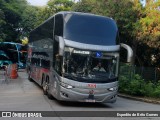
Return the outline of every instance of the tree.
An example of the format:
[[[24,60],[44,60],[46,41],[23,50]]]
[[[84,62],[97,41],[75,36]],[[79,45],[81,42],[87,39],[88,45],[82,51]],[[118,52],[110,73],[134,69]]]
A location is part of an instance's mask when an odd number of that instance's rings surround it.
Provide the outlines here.
[[[92,13],[95,13],[93,11],[95,8],[96,4],[96,0],[80,0],[82,1],[78,2],[72,6],[72,10],[78,12]]]
[[[21,32],[20,37],[20,38],[27,37],[28,36],[30,31],[34,29],[36,27],[39,20],[37,16],[40,10],[40,8],[33,6],[28,5],[24,10],[24,11],[22,15],[22,19],[20,23]]]
[[[3,8],[4,2],[4,0],[0,0],[0,42],[3,42],[5,40],[6,36],[6,34],[2,31],[4,30],[3,27],[6,23],[5,18],[4,12],[2,8]]]
[[[139,39],[140,40],[146,43],[151,47],[156,47],[156,48],[160,47],[160,12],[159,8],[160,4],[160,0],[157,0],[157,2],[154,2],[150,0],[150,1],[147,2],[146,7],[146,11],[145,9],[146,16],[139,21],[140,27],[141,27],[140,32],[136,35],[138,35]]]
[[[4,39],[4,41],[19,41],[19,34],[21,30],[19,26],[21,24],[19,24],[22,19],[21,15],[27,4],[26,0],[1,0],[0,3],[1,1],[0,7],[1,5],[1,10],[2,10],[4,14],[4,18],[5,24],[4,24],[0,27],[2,27],[2,32],[5,37],[3,37]]]
[[[40,25],[41,24],[50,17],[56,13],[62,11],[69,11],[71,10],[71,6],[75,3],[69,0],[49,0],[47,4],[47,6],[43,7],[39,7],[39,10],[37,14],[37,19],[36,26]]]
[[[48,6],[46,7],[41,7],[37,8],[39,9],[37,12],[36,19],[37,17],[37,23],[36,21],[35,26],[39,26],[41,24],[46,20],[52,15],[49,7]]]
[[[69,0],[49,0],[48,4],[47,5],[47,9],[48,7],[47,11],[49,12],[50,16],[51,16],[56,13],[62,11],[70,11],[72,6],[72,5],[75,3]]]
[[[159,59],[160,61],[160,10],[159,8],[160,4],[160,0],[155,1],[151,0],[147,0],[147,2],[145,8],[145,16],[140,19],[137,23],[139,26],[137,34],[138,41],[142,44],[146,46],[147,46],[147,50],[145,50],[143,55],[141,56],[147,65],[151,66],[152,65],[156,66],[160,66]],[[144,55],[146,56],[143,56]]]
[[[134,23],[136,23],[138,14],[136,10],[132,8],[134,8],[134,2],[131,0],[101,0],[97,1],[97,5],[100,7],[96,7],[94,8],[98,8],[94,10],[97,11],[97,15],[99,12],[101,15],[108,16],[112,18],[116,21],[118,26],[121,39],[121,42],[126,43],[131,45],[133,41],[134,37],[133,30],[134,32]]]
[[[0,41],[9,41],[20,42],[20,38],[21,39],[28,36],[29,32],[39,25],[44,21],[57,12],[62,11],[70,10],[72,5],[74,4],[72,1],[68,0],[50,0],[47,5],[46,7],[37,7],[29,5],[26,0],[0,0]]]
[[[0,17],[1,15],[0,20],[0,42],[5,41],[3,40],[7,37],[6,36],[3,32],[3,27],[1,26],[4,26],[6,22],[5,21],[5,17],[4,13],[0,8]]]

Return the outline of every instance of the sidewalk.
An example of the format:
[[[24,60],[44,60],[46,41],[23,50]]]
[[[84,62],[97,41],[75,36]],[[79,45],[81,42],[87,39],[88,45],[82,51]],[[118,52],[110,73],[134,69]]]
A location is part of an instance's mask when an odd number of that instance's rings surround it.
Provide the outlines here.
[[[22,81],[20,80],[26,78],[27,80],[26,74],[27,74],[25,70],[26,69],[20,69],[16,72],[18,72],[18,77],[13,79],[12,80],[9,76],[5,76],[5,71],[4,70],[0,70],[0,85],[2,89],[2,85],[3,87],[7,87],[5,86],[7,85],[11,84],[9,85],[18,84],[19,81]]]
[[[0,84],[2,83],[9,82],[6,80],[5,71],[4,70],[0,70]]]
[[[119,92],[118,96],[121,97],[134,100],[145,102],[150,103],[156,104],[160,104],[160,99],[153,98],[141,97],[133,96],[120,93]]]

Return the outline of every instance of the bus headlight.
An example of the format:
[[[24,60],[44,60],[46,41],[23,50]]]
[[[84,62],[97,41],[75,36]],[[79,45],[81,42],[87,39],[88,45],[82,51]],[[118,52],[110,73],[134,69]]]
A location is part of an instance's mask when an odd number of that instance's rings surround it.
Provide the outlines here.
[[[60,85],[65,88],[69,89],[74,88],[74,87],[65,83],[62,83],[61,81]]]
[[[107,89],[109,90],[107,91],[117,91],[118,89],[118,87],[112,87]]]

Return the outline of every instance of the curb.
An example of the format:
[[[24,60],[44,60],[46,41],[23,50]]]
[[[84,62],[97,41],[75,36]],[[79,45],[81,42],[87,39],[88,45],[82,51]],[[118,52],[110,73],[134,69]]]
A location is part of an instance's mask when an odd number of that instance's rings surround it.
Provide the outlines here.
[[[120,94],[119,92],[118,96],[121,97],[130,99],[134,100],[139,101],[150,103],[156,104],[160,104],[160,101],[159,100],[155,100],[147,98],[137,97],[124,94]]]

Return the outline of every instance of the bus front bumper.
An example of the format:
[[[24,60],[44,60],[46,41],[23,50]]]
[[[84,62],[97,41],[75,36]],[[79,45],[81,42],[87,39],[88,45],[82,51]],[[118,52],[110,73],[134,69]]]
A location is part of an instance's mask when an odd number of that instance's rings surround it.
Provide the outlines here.
[[[101,94],[102,93],[91,95],[89,93],[90,89],[86,90],[86,93],[82,93],[74,91],[74,89],[68,89],[61,86],[60,87],[60,91],[59,98],[57,99],[64,101],[69,101],[84,102],[95,102],[108,103],[112,103],[116,102],[117,96],[117,91],[112,91]]]

